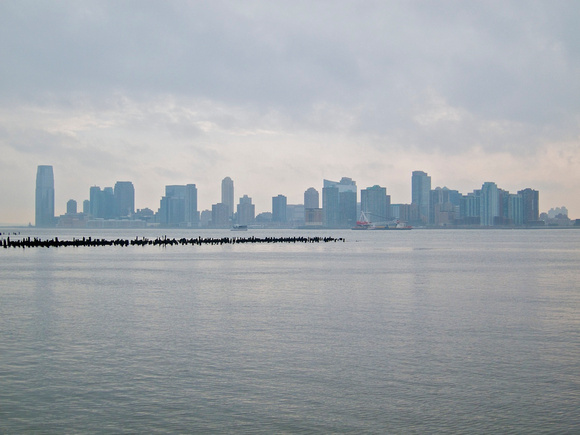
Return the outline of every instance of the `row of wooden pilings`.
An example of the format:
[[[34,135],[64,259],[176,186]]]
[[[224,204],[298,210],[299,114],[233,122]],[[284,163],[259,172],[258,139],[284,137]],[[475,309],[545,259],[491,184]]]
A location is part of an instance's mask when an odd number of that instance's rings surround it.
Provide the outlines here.
[[[189,245],[213,245],[236,244],[277,243],[315,243],[344,242],[345,238],[321,237],[235,237],[210,238],[206,237],[188,238],[169,238],[165,236],[152,239],[135,237],[135,239],[103,239],[90,237],[74,238],[71,240],[61,240],[57,237],[50,239],[31,238],[30,237],[14,240],[9,237],[2,239],[1,243],[3,248],[29,248],[72,247],[123,246],[145,246],[149,245],[160,246]]]

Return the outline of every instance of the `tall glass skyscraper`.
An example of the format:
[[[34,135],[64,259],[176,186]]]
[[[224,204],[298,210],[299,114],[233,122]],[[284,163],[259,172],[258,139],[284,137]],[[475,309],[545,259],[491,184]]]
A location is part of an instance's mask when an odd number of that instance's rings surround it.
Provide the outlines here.
[[[228,206],[228,216],[231,217],[234,212],[234,185],[233,181],[230,177],[226,177],[222,180],[221,191],[221,196],[222,198],[220,202]]]
[[[40,227],[51,227],[55,225],[55,212],[54,205],[55,199],[54,182],[53,167],[48,165],[39,165],[37,169],[35,203],[35,226]]]
[[[431,177],[426,173],[422,171],[414,171],[412,174],[412,204],[417,205],[419,214],[418,218],[420,223],[425,224],[429,223],[430,196],[431,184]]]
[[[132,216],[135,212],[135,190],[132,182],[128,181],[117,181],[114,187],[115,211],[115,217],[123,217]]]

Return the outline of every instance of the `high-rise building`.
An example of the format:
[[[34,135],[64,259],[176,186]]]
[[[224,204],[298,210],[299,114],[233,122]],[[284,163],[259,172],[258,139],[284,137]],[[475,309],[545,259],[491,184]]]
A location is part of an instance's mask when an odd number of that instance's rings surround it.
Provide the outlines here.
[[[524,215],[523,214],[523,198],[521,194],[510,194],[508,198],[508,219],[510,224],[518,226],[523,224]]]
[[[314,209],[319,208],[319,193],[315,188],[311,187],[304,192],[304,205],[305,209]]]
[[[101,187],[97,186],[90,187],[89,200],[89,213],[92,218],[101,218],[103,215],[104,204],[102,204]]]
[[[536,223],[539,219],[539,192],[530,188],[523,189],[517,192],[522,196],[523,202],[523,223],[526,224]]]
[[[323,226],[330,228],[334,228],[339,227],[339,217],[340,213],[339,206],[339,188],[335,185],[325,185],[322,190]],[[324,179],[324,183],[328,182]]]
[[[238,225],[248,225],[254,222],[255,214],[255,206],[252,202],[252,199],[247,195],[245,195],[239,199],[239,203],[237,206],[237,213],[236,215]]]
[[[73,214],[77,214],[77,201],[73,200],[75,199],[71,199],[67,202],[66,211],[67,209],[66,214],[70,215]]]
[[[39,165],[37,169],[35,199],[35,225],[38,227],[51,227],[55,226],[55,209],[54,205],[55,197],[54,182],[53,167],[48,165]]]
[[[160,224],[168,226],[177,226],[184,222],[185,218],[185,199],[186,185],[167,185],[165,191],[165,196],[161,198],[159,211],[158,215]]]
[[[459,218],[461,195],[457,190],[451,190],[446,187],[437,187],[430,191],[430,199],[429,224],[438,226],[450,224],[454,222],[456,218]]]
[[[228,217],[231,218],[234,212],[234,185],[233,181],[230,177],[226,177],[222,180],[221,191],[221,203],[225,204],[228,208]]]
[[[427,224],[429,221],[430,197],[431,185],[431,177],[426,173],[422,171],[413,171],[412,176],[412,204],[417,204],[419,217],[418,215],[419,224]]]
[[[87,215],[90,213],[90,201],[88,200],[84,200],[83,203],[83,213]]]
[[[311,187],[304,192],[304,221],[305,225],[310,226],[321,226],[323,222],[322,210],[319,205],[319,192],[315,188]]]
[[[287,222],[287,209],[286,211],[287,204],[287,200],[286,196],[280,194],[277,196],[272,198],[272,222],[284,223]]]
[[[468,194],[461,197],[460,206],[460,221],[465,225],[480,225],[481,221],[481,190],[474,190],[473,192]]]
[[[347,177],[343,177],[339,182],[330,181],[325,179],[323,182],[323,222],[326,227],[335,228],[345,228],[352,227],[356,224],[357,216],[357,189],[356,182]]]
[[[115,208],[115,202],[114,189],[111,187],[105,187],[102,192],[104,208],[104,214],[103,218],[108,219],[112,219],[116,217]]]
[[[211,226],[215,228],[225,228],[229,227],[230,223],[229,214],[229,209],[227,205],[222,203],[212,204],[211,221]]]
[[[378,185],[361,190],[361,211],[364,212],[368,220],[372,222],[384,222],[390,220],[390,198],[387,194],[387,189]]]
[[[194,227],[194,228],[199,226],[199,215],[197,201],[197,188],[195,184],[188,184],[185,186],[184,207],[184,220],[185,224],[189,227]]]
[[[115,217],[126,217],[134,215],[135,211],[135,192],[134,187],[132,182],[128,181],[117,181],[114,187],[115,213]]]
[[[500,206],[499,197],[499,193],[497,185],[493,182],[486,182],[482,185],[480,201],[480,215],[481,219],[480,224],[483,226],[494,226],[497,222],[497,217],[499,217]]]

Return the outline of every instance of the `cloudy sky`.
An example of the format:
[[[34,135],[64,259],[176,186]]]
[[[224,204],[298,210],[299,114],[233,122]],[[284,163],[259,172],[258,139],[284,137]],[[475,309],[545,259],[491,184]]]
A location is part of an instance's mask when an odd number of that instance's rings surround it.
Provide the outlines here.
[[[580,9],[579,1],[218,1],[48,1],[6,0],[0,3],[0,223],[33,223],[36,166],[42,164],[54,165],[57,214],[64,213],[67,199],[87,200],[90,185],[111,186],[118,180],[134,181],[137,207],[157,209],[166,184],[196,183],[201,211],[220,201],[220,182],[226,175],[234,179],[236,200],[245,193],[253,198],[257,211],[270,211],[272,195],[286,194],[289,203],[301,203],[307,187],[321,188],[323,179],[353,178],[361,189],[377,184],[387,187],[394,203],[411,201],[411,171],[420,169],[431,174],[433,187],[446,186],[467,193],[489,180],[512,192],[529,186],[540,191],[540,210],[565,205],[573,218],[580,217]]]

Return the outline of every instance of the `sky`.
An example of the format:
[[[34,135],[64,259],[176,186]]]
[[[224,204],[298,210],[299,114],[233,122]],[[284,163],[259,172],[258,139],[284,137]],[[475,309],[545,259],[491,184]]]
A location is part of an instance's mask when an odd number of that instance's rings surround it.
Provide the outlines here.
[[[88,200],[90,186],[114,186],[116,181],[133,181],[136,193],[136,207],[157,210],[166,185],[195,183],[198,188],[198,209],[204,210],[221,201],[221,180],[228,175],[234,180],[236,202],[245,194],[251,196],[258,212],[271,211],[271,197],[284,194],[290,204],[302,203],[304,190],[312,186],[321,192],[323,179],[353,178],[361,189],[377,184],[386,187],[393,203],[411,203],[411,171],[422,170],[432,176],[432,187],[445,186],[467,194],[490,180],[511,193],[529,187],[540,191],[540,211],[566,205],[572,219],[580,215],[580,1],[343,1],[219,1],[83,1],[2,0],[0,6],[0,223],[33,223],[36,166],[54,165],[56,214],[65,213],[68,199]]]

